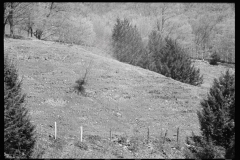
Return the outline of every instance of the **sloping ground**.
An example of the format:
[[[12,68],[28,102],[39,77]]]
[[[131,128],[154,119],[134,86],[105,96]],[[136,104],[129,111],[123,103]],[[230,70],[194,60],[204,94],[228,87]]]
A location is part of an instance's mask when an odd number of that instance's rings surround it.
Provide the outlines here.
[[[109,136],[110,128],[113,135],[120,135],[146,137],[148,126],[150,130],[150,137],[156,137],[167,130],[168,144],[172,142],[176,143],[176,137],[177,127],[180,127],[180,141],[184,142],[186,135],[190,135],[192,131],[199,134],[199,126],[196,112],[199,107],[200,100],[205,97],[210,85],[211,81],[215,74],[213,69],[204,69],[210,66],[195,65],[200,68],[204,75],[204,82],[203,87],[197,87],[182,83],[153,72],[144,69],[119,62],[115,60],[94,54],[78,46],[71,46],[50,42],[35,40],[24,40],[4,39],[4,52],[7,53],[16,60],[17,66],[19,70],[19,75],[23,77],[23,88],[25,93],[27,93],[27,107],[29,107],[33,122],[37,126],[37,130],[39,135],[39,145],[42,146],[42,158],[122,158],[129,158],[133,157],[138,158],[179,158],[183,157],[181,151],[172,153],[171,145],[164,151],[157,149],[155,153],[151,148],[147,147],[136,153],[122,148],[106,141]],[[84,86],[86,91],[86,96],[74,92],[73,88],[75,81],[83,76],[90,63],[90,70],[87,76],[87,84]],[[86,151],[80,149],[73,144],[80,138],[80,126],[83,126],[83,139],[90,148]],[[94,135],[101,137],[100,144],[92,146],[87,137]],[[54,133],[54,123],[56,120],[58,130],[57,134],[58,140],[53,142],[49,139]],[[215,72],[220,72],[218,68]]]
[[[196,60],[194,63],[195,67],[199,68],[200,69],[200,73],[202,74],[204,79],[204,83],[200,86],[203,88],[209,89],[212,86],[214,78],[218,78],[219,77],[223,74],[224,74],[229,68],[230,72],[235,72],[235,65],[232,64],[231,67],[228,67],[224,65],[219,65],[215,66],[211,65],[210,64],[206,62],[202,62],[201,60]]]

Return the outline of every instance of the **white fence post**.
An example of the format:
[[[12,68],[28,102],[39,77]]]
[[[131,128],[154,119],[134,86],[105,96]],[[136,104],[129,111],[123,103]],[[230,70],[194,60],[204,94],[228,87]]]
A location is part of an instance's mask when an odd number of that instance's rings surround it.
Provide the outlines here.
[[[80,137],[81,135],[80,139],[82,143],[82,139],[83,131],[82,126],[80,127],[81,129],[81,134]]]

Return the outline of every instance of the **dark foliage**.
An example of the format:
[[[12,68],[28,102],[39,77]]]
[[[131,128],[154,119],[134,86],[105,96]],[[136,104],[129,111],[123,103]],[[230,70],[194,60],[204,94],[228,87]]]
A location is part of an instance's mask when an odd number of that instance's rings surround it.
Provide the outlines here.
[[[231,138],[231,143],[229,148],[227,148],[225,158],[230,159],[236,158],[235,157],[235,136],[233,136],[232,140]]]
[[[144,56],[144,49],[142,39],[136,27],[137,26],[132,26],[127,19],[122,20],[118,19],[117,18],[117,22],[115,25],[113,31],[112,40],[113,51],[115,58],[122,62],[125,62],[130,64],[137,65],[139,60],[141,59],[140,57]]]
[[[185,54],[183,49],[181,48],[177,42],[168,37],[164,39],[160,37],[162,36],[156,31],[154,31],[150,34],[149,39],[148,49],[149,53],[148,55],[149,63],[149,67],[148,65],[149,70],[151,70],[172,78],[176,80],[181,82],[186,83],[197,86],[203,83],[203,78],[200,74],[200,70],[195,68],[192,64],[192,63],[189,57]]]
[[[188,149],[185,153],[185,157],[188,159],[209,159],[220,158],[224,158],[225,151],[223,147],[214,145],[211,140],[207,141],[204,137],[200,136],[197,136],[193,134],[192,135],[191,137],[187,137],[186,143],[189,145],[188,148]]]
[[[207,98],[201,102],[203,108],[202,112],[198,111],[198,116],[201,127],[201,129],[203,136],[207,138],[211,138],[214,142],[216,144],[224,147],[225,148],[229,148],[229,146],[234,135],[235,131],[235,123],[234,125],[235,119],[235,74],[230,74],[229,69],[225,74],[220,77],[219,80],[215,79],[212,88],[211,88]]]
[[[137,30],[136,26],[132,27],[128,20],[123,20],[117,19],[117,22],[113,30],[112,41],[113,51],[114,55],[119,61],[124,62],[157,72],[166,76],[182,82],[197,86],[203,83],[203,78],[200,74],[200,70],[195,69],[191,62],[190,58],[186,55],[179,45],[173,40],[169,38],[163,39],[160,34],[156,31],[154,31],[150,34],[147,48],[142,47],[144,46],[140,35]]]
[[[215,51],[211,56],[210,64],[213,65],[218,65],[217,61],[218,62],[220,62],[220,57]]]
[[[85,95],[85,90],[84,86],[87,82],[87,76],[89,72],[92,62],[92,60],[89,64],[89,66],[88,66],[84,75],[83,78],[81,78],[75,81],[76,84],[74,85],[74,89],[78,94],[81,93],[83,95]]]
[[[81,79],[76,80],[75,84],[76,83],[75,87],[74,85],[74,90],[79,94],[80,93],[84,94],[85,90],[84,86],[82,86],[86,83],[85,78]]]
[[[8,56],[4,56],[4,153],[10,157],[19,158],[29,158],[32,154],[35,142],[35,126],[31,125],[30,119],[28,115],[28,110],[24,106],[25,96],[27,95],[21,93],[21,88],[22,82],[18,80],[18,76],[16,68],[10,60]]]
[[[74,144],[77,148],[78,147],[82,150],[88,150],[88,145],[86,143],[79,141],[78,141]]]
[[[197,115],[199,119],[201,132],[202,132],[202,136],[196,137],[198,136],[193,135],[191,139],[194,141],[193,148],[199,148],[191,151],[195,156],[200,155],[202,156],[199,158],[220,158],[212,155],[216,154],[215,151],[208,150],[208,148],[213,148],[217,146],[223,148],[225,152],[225,158],[235,158],[235,74],[230,74],[229,70],[218,79],[214,79],[213,85],[210,89],[210,93],[208,95],[207,99],[205,99],[201,102],[201,106],[203,107],[202,111],[198,111]],[[204,145],[198,145],[202,143]],[[208,155],[212,154],[210,157]]]

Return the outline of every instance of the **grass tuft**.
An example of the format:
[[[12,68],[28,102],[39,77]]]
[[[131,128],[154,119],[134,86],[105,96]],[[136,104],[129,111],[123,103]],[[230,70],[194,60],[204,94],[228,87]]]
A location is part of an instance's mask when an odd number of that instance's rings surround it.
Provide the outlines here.
[[[81,149],[82,150],[88,150],[88,147],[86,143],[79,141],[78,141],[73,145]]]

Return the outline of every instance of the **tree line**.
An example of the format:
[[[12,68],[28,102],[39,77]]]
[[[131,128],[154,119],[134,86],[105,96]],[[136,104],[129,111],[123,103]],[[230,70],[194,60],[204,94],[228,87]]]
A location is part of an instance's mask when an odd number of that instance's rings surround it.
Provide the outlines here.
[[[192,57],[203,58],[209,58],[213,52],[217,52],[222,60],[235,62],[235,3],[145,3],[62,3],[50,2],[46,3],[38,2],[31,3],[15,2],[4,2],[4,34],[9,27],[9,32],[12,37],[16,34],[16,30],[26,33],[39,39],[48,40],[53,40],[67,43],[84,44],[96,46],[100,47],[107,46],[111,43],[111,36],[114,25],[117,18],[127,18],[132,24],[136,25],[142,38],[148,40],[148,36],[152,30],[158,30],[161,35],[172,37],[185,47],[195,51],[191,53]]]

